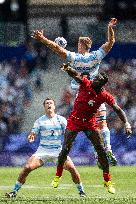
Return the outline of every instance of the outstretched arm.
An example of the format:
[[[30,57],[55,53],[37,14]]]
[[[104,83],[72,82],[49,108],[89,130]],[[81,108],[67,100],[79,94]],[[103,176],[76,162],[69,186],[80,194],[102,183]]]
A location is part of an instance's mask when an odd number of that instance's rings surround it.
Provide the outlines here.
[[[33,38],[37,40],[45,45],[51,49],[61,57],[61,58],[66,59],[67,55],[67,50],[63,48],[57,44],[53,41],[49,40],[46,36],[45,38],[43,34],[43,29],[42,31],[36,30],[35,32],[34,30],[31,36]]]
[[[112,18],[108,25],[108,41],[104,44],[101,46],[105,51],[107,53],[110,51],[113,46],[115,42],[115,34],[113,28],[114,25],[115,27],[117,23],[117,19],[116,18]]]
[[[127,117],[125,113],[117,104],[118,103],[116,103],[112,106],[114,110],[122,121],[123,121],[125,127],[126,133],[127,134],[129,135],[132,134],[131,126],[128,121]]]
[[[76,70],[69,66],[69,62],[68,64],[63,64],[63,66],[61,68],[62,70],[68,73],[68,75],[75,79],[78,83],[82,83],[82,78],[81,73],[77,72]]]

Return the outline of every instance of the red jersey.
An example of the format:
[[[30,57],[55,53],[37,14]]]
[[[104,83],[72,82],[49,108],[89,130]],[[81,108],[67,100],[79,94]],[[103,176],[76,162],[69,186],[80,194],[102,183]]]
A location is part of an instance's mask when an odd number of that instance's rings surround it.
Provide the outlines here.
[[[95,115],[97,111],[101,104],[105,102],[109,105],[111,106],[115,103],[115,99],[114,98],[110,93],[105,90],[100,91],[98,94],[95,91],[92,87],[91,85],[93,81],[89,80],[85,77],[83,77],[82,82],[82,83],[79,88],[78,95],[74,103],[74,106],[72,111],[68,119],[68,121],[67,128],[70,130],[77,131],[81,131],[91,129],[93,130],[97,128],[96,118]]]

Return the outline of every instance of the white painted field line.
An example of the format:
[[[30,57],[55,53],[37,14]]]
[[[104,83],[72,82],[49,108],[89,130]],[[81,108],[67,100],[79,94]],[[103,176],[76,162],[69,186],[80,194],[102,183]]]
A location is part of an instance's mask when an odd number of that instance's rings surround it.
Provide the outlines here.
[[[43,186],[41,185],[42,186],[36,185],[26,185],[22,186],[22,188],[27,189],[53,189],[53,187],[49,184],[48,186],[47,184]],[[73,185],[75,184],[59,184],[61,185],[57,188],[60,189],[68,189],[75,186]],[[5,185],[1,185],[0,188],[0,190],[7,189],[12,189],[13,188],[13,184],[12,186]],[[85,185],[86,187],[95,188],[103,188],[103,185]]]

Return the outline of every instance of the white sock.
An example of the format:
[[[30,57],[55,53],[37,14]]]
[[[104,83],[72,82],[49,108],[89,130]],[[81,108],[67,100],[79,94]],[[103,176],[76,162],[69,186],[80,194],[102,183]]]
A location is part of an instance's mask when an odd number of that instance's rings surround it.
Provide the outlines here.
[[[82,182],[78,184],[76,184],[76,186],[79,192],[83,191],[84,193],[84,189],[82,183]]]
[[[23,184],[18,181],[17,180],[13,189],[14,192],[16,192],[21,188]]]

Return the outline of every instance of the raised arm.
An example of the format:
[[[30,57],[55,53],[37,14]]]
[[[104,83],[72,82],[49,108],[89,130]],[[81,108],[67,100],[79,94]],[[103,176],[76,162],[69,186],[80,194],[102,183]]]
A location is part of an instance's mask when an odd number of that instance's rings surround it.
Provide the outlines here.
[[[132,134],[131,126],[128,121],[127,117],[125,113],[117,104],[116,102],[112,107],[119,117],[123,122],[125,127],[126,133],[127,134],[129,135]]]
[[[35,32],[34,30],[31,36],[33,38],[44,44],[46,46],[53,50],[54,52],[58,54],[61,58],[66,59],[67,55],[67,50],[63,48],[57,44],[53,41],[49,40],[48,38],[43,35],[43,29],[42,31],[36,30]]]
[[[115,42],[115,34],[113,29],[114,25],[115,27],[117,23],[117,19],[116,18],[112,18],[108,25],[108,41],[104,44],[101,46],[105,51],[107,53],[110,51],[113,46]]]
[[[77,72],[76,70],[69,66],[69,63],[65,64],[64,63],[62,67],[61,65],[61,69],[66,72],[68,73],[68,75],[75,79],[78,83],[82,83],[82,78],[81,73]]]

